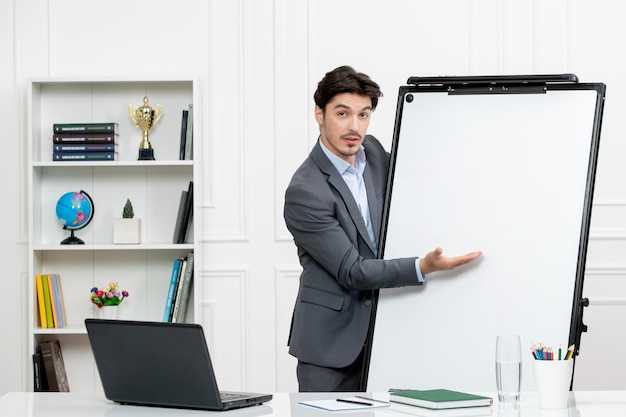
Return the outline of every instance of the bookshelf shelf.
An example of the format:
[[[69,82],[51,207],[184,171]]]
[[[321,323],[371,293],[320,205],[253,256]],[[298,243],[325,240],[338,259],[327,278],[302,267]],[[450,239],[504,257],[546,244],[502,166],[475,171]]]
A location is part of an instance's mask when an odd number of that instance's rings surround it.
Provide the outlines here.
[[[76,335],[87,334],[86,329],[83,324],[83,326],[70,325],[72,326],[67,326],[63,328],[57,329],[52,329],[36,328],[33,330],[33,334],[38,335],[47,336],[70,335]]]
[[[136,251],[147,250],[152,251],[193,250],[194,245],[190,243],[181,244],[165,243],[160,244],[156,243],[150,244],[105,244],[83,245],[56,245],[52,244],[48,245],[33,245],[33,251],[43,252],[48,251],[70,252],[77,251]]]
[[[100,162],[92,162],[88,163],[84,162],[34,162],[33,167],[39,167],[52,168],[65,169],[73,167],[77,167],[84,168],[89,166],[94,167],[114,168],[117,167],[136,167],[140,168],[149,167],[166,167],[170,166],[175,167],[185,166],[192,167],[194,163],[192,160],[167,160],[163,161],[122,161]]]
[[[131,79],[64,79],[31,79],[28,90],[29,232],[29,290],[31,295],[29,309],[29,363],[39,343],[46,340],[60,340],[70,388],[73,392],[97,392],[101,389],[83,321],[98,314],[90,300],[89,292],[92,287],[102,287],[115,280],[130,294],[120,306],[119,319],[162,321],[174,260],[194,251],[196,270],[201,263],[197,237],[201,221],[195,208],[186,243],[174,244],[173,240],[181,193],[194,181],[194,206],[201,200],[200,194],[201,116],[198,83],[190,79],[149,80]],[[83,123],[114,122],[118,124],[118,160],[102,162],[53,162],[53,123]],[[86,244],[74,245],[59,244],[70,234],[56,217],[55,206],[60,196],[67,192],[85,190],[94,201],[94,216],[87,226],[74,232]],[[58,274],[61,281],[67,325],[61,328],[41,328],[35,277],[40,274]],[[137,160],[141,133],[127,113],[129,106],[140,107],[146,95],[151,106],[162,105],[164,115],[149,132],[156,160]],[[127,198],[131,200],[136,218],[141,218],[141,244],[113,244],[113,220],[120,217]],[[188,109],[193,104],[194,159],[180,159],[180,147],[182,110]],[[195,322],[195,292],[192,287],[186,318],[188,322]]]

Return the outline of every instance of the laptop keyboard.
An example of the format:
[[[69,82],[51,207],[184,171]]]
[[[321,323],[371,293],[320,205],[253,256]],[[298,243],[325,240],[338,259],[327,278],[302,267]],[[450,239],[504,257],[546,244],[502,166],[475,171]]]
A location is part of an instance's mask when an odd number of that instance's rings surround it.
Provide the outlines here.
[[[248,397],[248,395],[236,393],[220,393],[220,397],[222,401],[222,402],[237,401],[235,400],[243,399]]]

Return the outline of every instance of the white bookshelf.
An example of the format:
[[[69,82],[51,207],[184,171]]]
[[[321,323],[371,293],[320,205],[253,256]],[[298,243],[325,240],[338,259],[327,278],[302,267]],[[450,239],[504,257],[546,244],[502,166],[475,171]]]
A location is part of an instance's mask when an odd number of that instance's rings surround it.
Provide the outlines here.
[[[101,79],[38,79],[29,82],[28,98],[29,180],[29,253],[30,288],[29,329],[29,362],[38,343],[46,339],[60,340],[71,392],[102,391],[84,326],[84,318],[97,316],[96,308],[90,303],[89,292],[92,287],[102,287],[114,280],[131,294],[120,306],[119,319],[161,321],[174,260],[194,249],[196,270],[200,268],[201,261],[197,243],[198,229],[201,223],[196,208],[201,199],[200,172],[198,157],[202,155],[200,124],[201,111],[197,82],[185,79],[163,80]],[[52,127],[54,123],[78,123],[82,122],[117,122],[119,126],[119,159],[111,162],[52,162]],[[60,245],[61,240],[70,235],[62,226],[55,213],[56,202],[63,193],[84,190],[93,198],[95,208],[93,219],[85,228],[75,231],[75,235],[84,241],[85,245]],[[52,273],[60,274],[64,296],[67,326],[59,329],[41,328],[38,310],[35,275]],[[154,108],[159,104],[163,107],[163,116],[149,133],[156,161],[137,161],[141,132],[128,115],[129,104],[137,108],[143,105],[143,97],[148,96],[150,106]],[[131,199],[135,214],[142,221],[142,242],[136,245],[113,245],[113,219],[120,216],[127,198]],[[172,243],[181,192],[194,180],[194,216],[187,242],[183,244]],[[179,160],[180,133],[182,110],[193,102],[194,160]],[[186,321],[194,321],[195,302],[192,289]]]

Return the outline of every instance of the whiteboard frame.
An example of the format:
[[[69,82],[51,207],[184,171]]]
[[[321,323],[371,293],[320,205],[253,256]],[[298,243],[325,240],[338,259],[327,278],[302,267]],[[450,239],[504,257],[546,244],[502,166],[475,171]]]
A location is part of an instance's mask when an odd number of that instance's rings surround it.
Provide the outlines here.
[[[578,78],[572,74],[559,74],[543,76],[490,76],[409,78],[408,85],[399,88],[386,202],[383,215],[383,223],[379,245],[379,258],[386,259],[385,251],[395,237],[388,237],[391,207],[399,197],[394,194],[394,176],[398,168],[398,151],[402,136],[402,121],[407,97],[431,93],[443,93],[448,96],[459,95],[467,95],[480,101],[480,95],[507,95],[516,100],[528,95],[562,92],[591,91],[596,97],[590,117],[592,126],[589,141],[589,154],[585,166],[580,166],[580,170],[586,170],[583,207],[576,207],[582,214],[577,243],[577,257],[572,295],[568,344],[575,344],[575,355],[579,355],[581,334],[587,330],[583,322],[583,308],[589,303],[582,295],[587,250],[601,126],[606,86],[601,83],[578,83]],[[380,300],[380,295],[377,290],[366,351],[366,356],[362,387],[376,390],[393,388],[394,381],[375,381],[377,374],[372,375],[371,366],[372,360],[391,362],[401,361],[398,365],[398,372],[404,373],[411,372],[411,368],[402,368],[409,363],[397,350],[384,351],[393,349],[392,342],[377,342],[390,344],[376,350],[377,327],[386,326],[387,322],[377,323],[379,309],[387,307]],[[430,194],[425,201],[416,200],[415,196],[409,196],[408,202],[415,205],[416,215],[419,215],[419,207],[438,196]],[[425,389],[428,387],[412,386],[408,388]],[[526,346],[522,346],[523,355],[528,352]],[[466,251],[481,249],[473,246]],[[416,316],[407,320],[422,320]],[[532,375],[526,375],[526,380],[532,379]],[[554,123],[563,123],[556,119]],[[458,385],[458,389],[467,389]],[[495,333],[493,339],[495,345]]]

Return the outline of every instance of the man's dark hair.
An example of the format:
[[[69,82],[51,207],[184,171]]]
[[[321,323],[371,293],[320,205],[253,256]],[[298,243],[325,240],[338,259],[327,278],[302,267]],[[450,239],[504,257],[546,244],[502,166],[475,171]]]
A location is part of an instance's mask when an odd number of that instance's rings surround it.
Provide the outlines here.
[[[325,107],[336,95],[344,93],[351,93],[370,97],[372,104],[372,110],[375,110],[378,102],[378,98],[383,96],[379,86],[365,74],[355,71],[351,66],[341,66],[327,73],[323,79],[318,83],[318,87],[314,95],[314,100],[316,105],[325,111]]]

